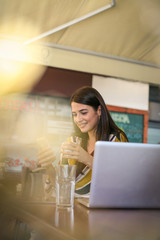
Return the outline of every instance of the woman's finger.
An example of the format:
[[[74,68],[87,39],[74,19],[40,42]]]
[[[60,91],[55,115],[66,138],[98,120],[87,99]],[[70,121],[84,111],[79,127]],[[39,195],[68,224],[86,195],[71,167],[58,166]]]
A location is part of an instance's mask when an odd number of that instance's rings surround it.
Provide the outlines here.
[[[75,144],[76,145],[64,145],[61,149],[65,151],[65,150],[78,151],[80,146]]]
[[[63,155],[63,158],[68,159],[77,159],[78,161],[78,156],[74,155]]]
[[[62,155],[66,157],[64,158],[69,157],[67,158],[71,157],[70,158],[72,157],[73,159],[73,155],[75,158],[75,155],[77,159],[79,155],[79,152],[75,151],[67,151],[63,150],[65,151],[61,151]]]
[[[52,152],[54,151],[49,151],[51,150],[47,151],[42,153],[41,152],[37,154],[39,155],[37,157],[38,161],[39,161],[43,160],[49,157],[54,159],[55,157],[54,153]]]
[[[71,143],[63,143],[61,147],[64,148],[72,147],[76,147],[78,144],[70,142]]]
[[[43,158],[45,159],[38,160],[38,161],[39,164],[48,163],[46,162],[51,163],[55,160],[55,157],[53,156],[49,156],[47,157]]]

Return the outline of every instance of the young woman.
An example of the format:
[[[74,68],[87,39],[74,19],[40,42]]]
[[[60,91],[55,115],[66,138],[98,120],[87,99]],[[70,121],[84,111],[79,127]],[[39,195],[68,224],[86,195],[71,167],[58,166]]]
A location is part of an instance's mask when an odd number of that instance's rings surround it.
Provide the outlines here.
[[[72,113],[74,128],[74,135],[82,138],[82,145],[80,146],[74,143],[67,143],[67,142],[62,145],[62,152],[63,158],[77,159],[77,168],[76,189],[76,193],[81,194],[85,194],[89,193],[91,180],[93,160],[95,144],[98,140],[104,141],[127,142],[128,140],[126,135],[114,122],[110,114],[102,97],[99,92],[95,89],[91,87],[82,87],[73,94],[71,98],[71,105]]]

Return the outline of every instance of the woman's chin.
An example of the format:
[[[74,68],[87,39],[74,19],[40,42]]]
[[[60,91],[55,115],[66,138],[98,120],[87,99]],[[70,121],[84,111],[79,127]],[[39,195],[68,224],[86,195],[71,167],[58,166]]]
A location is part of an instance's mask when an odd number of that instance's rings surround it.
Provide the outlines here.
[[[86,133],[88,131],[84,128],[80,128],[80,130],[82,133]]]

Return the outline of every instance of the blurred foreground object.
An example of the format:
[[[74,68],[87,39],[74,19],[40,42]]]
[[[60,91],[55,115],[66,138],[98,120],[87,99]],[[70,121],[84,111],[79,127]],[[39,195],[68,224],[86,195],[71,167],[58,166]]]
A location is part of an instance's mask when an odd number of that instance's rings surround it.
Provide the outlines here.
[[[39,116],[36,109],[29,109],[30,103],[27,97],[24,93],[30,92],[35,83],[40,80],[41,77],[45,70],[44,66],[37,64],[36,57],[35,45],[25,47],[24,42],[34,34],[38,32],[35,27],[28,19],[21,18],[21,19],[16,18],[14,19],[4,19],[0,24],[0,29],[1,33],[0,40],[0,110],[0,157],[1,155],[0,164],[0,176],[1,180],[0,182],[11,194],[15,194],[17,184],[20,184],[20,172],[23,162],[23,158],[29,157],[25,153],[27,149],[29,149],[28,153],[30,158],[35,161],[32,149],[35,136],[38,130],[36,120]],[[31,144],[31,147],[26,147]]]

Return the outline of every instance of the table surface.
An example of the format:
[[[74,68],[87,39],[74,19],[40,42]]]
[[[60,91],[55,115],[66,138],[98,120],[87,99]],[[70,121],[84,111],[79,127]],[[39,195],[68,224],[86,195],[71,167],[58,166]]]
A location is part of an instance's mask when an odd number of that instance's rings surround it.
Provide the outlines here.
[[[160,240],[160,209],[89,209],[79,203],[75,199],[75,205],[73,209],[66,209],[56,208],[55,203],[50,203],[45,204],[39,203],[26,203],[24,208],[20,208],[16,212],[18,219],[30,226],[32,230],[32,239],[37,240],[46,239],[44,240],[57,239],[63,239],[65,240],[70,239],[84,240],[91,239],[95,240],[99,239],[120,240]],[[34,231],[34,238],[33,236]]]

